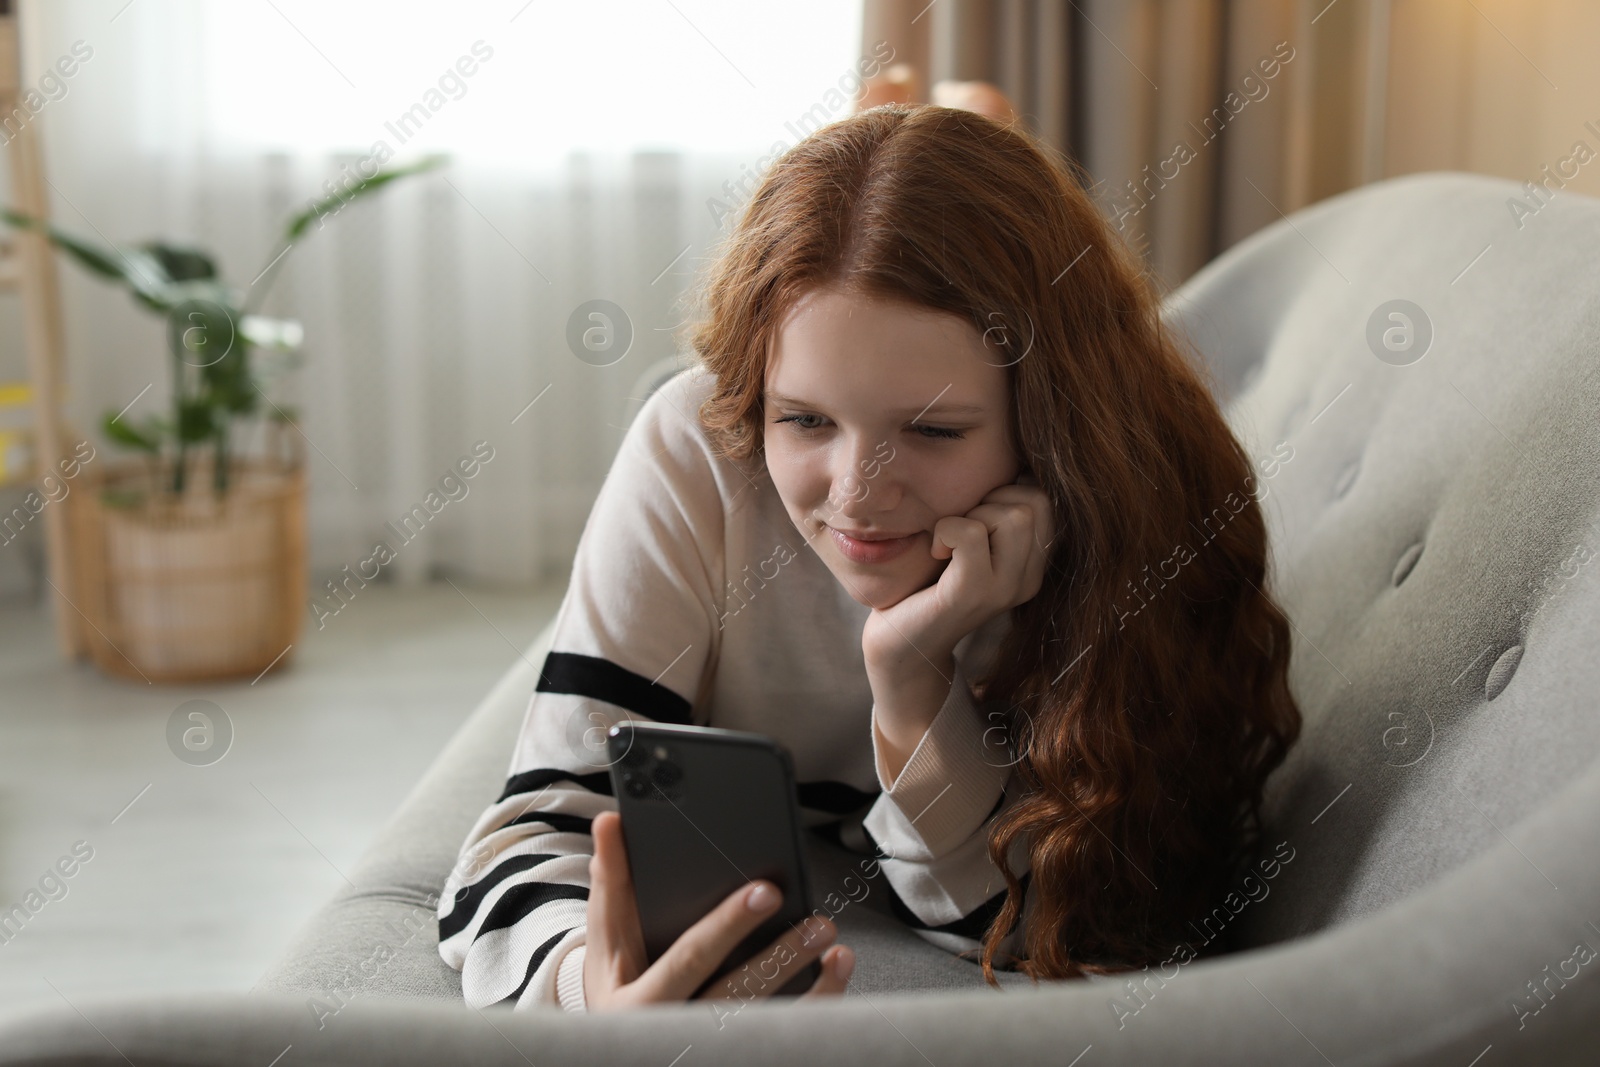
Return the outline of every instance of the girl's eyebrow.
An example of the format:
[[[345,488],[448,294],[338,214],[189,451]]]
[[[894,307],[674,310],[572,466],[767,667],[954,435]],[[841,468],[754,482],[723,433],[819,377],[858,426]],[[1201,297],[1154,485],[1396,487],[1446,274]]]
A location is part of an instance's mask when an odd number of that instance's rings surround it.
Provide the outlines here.
[[[961,404],[947,402],[919,407],[909,407],[895,413],[903,417],[932,413],[948,415],[967,415],[982,414],[987,410],[983,405],[966,403]],[[764,397],[768,402],[800,407],[818,407],[813,402],[768,390],[763,393]]]

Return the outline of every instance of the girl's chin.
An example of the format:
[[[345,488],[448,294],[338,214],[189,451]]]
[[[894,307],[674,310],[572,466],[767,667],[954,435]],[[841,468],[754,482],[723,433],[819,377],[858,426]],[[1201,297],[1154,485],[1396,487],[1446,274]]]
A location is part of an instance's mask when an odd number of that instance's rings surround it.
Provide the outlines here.
[[[843,562],[835,567],[834,573],[853,600],[867,607],[885,609],[934,583],[939,575],[937,570],[927,574],[913,573],[906,567],[879,571],[875,568],[864,574],[862,568]]]

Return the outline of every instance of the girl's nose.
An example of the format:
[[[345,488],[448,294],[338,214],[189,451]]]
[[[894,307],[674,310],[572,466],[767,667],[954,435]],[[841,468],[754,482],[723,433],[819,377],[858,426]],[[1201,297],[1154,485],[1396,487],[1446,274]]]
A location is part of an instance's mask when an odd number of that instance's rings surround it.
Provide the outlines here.
[[[898,481],[884,457],[893,455],[881,442],[868,442],[864,446],[852,449],[833,473],[831,500],[841,514],[853,517],[885,512],[897,506],[899,492]]]

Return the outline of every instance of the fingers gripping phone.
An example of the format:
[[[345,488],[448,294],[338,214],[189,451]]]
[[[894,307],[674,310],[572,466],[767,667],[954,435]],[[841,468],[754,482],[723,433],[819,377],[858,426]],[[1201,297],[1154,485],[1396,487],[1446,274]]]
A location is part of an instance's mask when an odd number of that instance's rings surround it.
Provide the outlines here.
[[[697,996],[747,961],[757,984],[777,963],[758,965],[750,959],[811,914],[808,872],[803,845],[792,758],[780,743],[759,734],[708,727],[624,722],[609,728],[607,739],[610,768],[648,961],[653,964],[682,934],[738,888],[755,879],[771,880],[784,894],[781,909],[737,945],[714,974],[691,995]],[[777,990],[775,995],[797,995],[808,990],[820,973],[820,963],[813,961]],[[747,977],[738,980],[756,990]]]

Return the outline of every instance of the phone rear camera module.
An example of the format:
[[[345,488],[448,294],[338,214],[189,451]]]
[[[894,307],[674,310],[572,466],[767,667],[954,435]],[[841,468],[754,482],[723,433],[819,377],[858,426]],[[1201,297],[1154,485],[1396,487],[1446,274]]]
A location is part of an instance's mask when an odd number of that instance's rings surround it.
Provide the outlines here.
[[[654,782],[665,791],[669,789],[681,780],[683,776],[682,769],[676,764],[665,761],[659,761],[652,769],[651,776]]]
[[[612,735],[619,739],[617,743],[628,745],[618,760],[625,766],[642,767],[647,761],[649,757],[643,746],[638,744],[634,743],[635,736],[631,730],[624,731],[615,725],[612,729]]]
[[[644,798],[653,792],[649,779],[643,775],[628,771],[623,776],[625,790],[631,796],[637,798]]]

